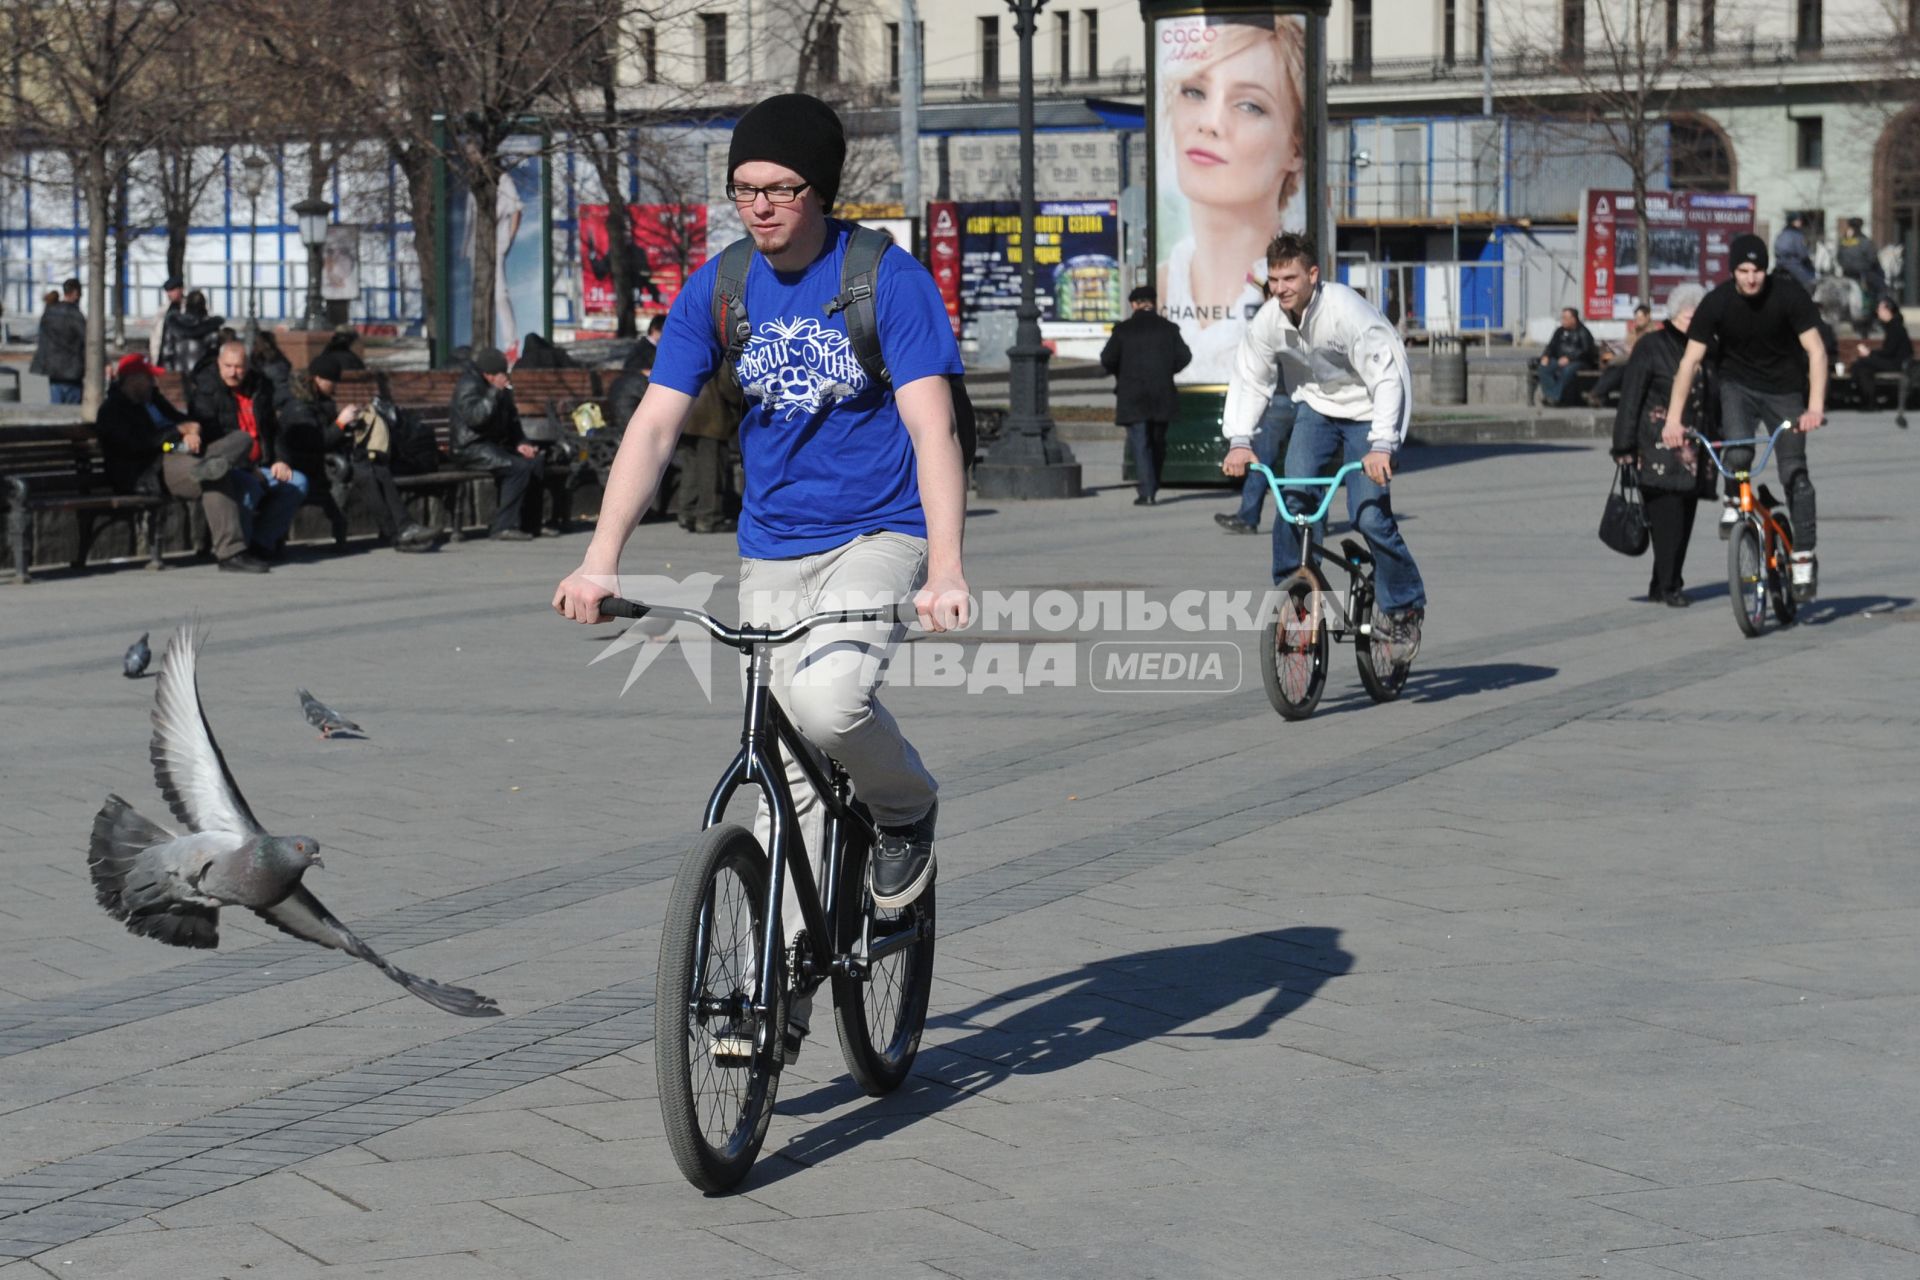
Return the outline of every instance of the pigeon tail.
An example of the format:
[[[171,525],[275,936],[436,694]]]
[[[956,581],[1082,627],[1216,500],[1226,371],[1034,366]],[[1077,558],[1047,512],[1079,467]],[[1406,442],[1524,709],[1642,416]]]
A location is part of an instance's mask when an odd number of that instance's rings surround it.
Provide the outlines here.
[[[149,936],[166,944],[208,950],[218,945],[217,907],[174,897],[175,888],[161,849],[179,838],[133,810],[123,798],[110,794],[95,819],[89,850],[89,866],[99,904],[135,934]]]

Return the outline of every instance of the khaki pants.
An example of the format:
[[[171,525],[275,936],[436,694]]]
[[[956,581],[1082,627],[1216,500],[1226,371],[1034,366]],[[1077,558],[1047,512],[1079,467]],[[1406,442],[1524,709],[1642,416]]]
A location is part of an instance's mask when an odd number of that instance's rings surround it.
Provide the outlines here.
[[[200,501],[205,515],[213,551],[217,559],[225,560],[244,552],[247,547],[240,502],[240,481],[232,470],[219,481],[203,484],[192,475],[194,467],[206,457],[223,456],[237,469],[243,466],[253,446],[253,438],[242,431],[234,431],[207,446],[200,455],[177,449],[163,456],[162,472],[168,490],[181,498]]]
[[[880,825],[903,826],[922,818],[934,802],[937,784],[876,694],[889,655],[905,629],[897,624],[875,623],[819,627],[802,639],[772,649],[772,691],[785,713],[808,742],[846,768],[856,793]],[[866,534],[830,551],[788,560],[742,560],[740,587],[741,618],[757,625],[784,625],[815,612],[875,607],[910,598],[926,578],[926,540],[896,532]],[[786,777],[817,884],[824,838],[824,810],[796,761],[787,760]],[[803,924],[789,878],[782,906],[789,942]],[[754,829],[764,847],[770,836],[769,813],[762,803]],[[794,1021],[806,1026],[808,1009],[794,1008]]]

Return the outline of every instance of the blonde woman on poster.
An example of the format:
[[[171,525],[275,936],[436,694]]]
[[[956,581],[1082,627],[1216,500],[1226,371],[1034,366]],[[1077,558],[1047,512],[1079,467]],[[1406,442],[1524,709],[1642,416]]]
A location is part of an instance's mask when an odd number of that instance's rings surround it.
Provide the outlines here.
[[[1245,324],[1264,300],[1265,248],[1277,231],[1305,229],[1303,150],[1305,36],[1303,19],[1286,14],[1219,14],[1159,20],[1156,26],[1159,109],[1157,118],[1159,286],[1163,313],[1177,324],[1194,357],[1179,382],[1226,384]]]

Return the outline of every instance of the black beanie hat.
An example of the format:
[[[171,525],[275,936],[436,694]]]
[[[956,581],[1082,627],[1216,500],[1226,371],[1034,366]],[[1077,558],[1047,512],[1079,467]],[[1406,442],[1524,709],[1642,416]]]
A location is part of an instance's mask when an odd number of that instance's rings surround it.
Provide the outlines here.
[[[1734,238],[1730,246],[1730,264],[1733,269],[1745,263],[1750,263],[1759,267],[1763,271],[1767,271],[1769,264],[1769,252],[1765,241],[1758,235],[1747,233]]]
[[[496,375],[508,373],[507,362],[503,354],[495,348],[488,346],[476,348],[472,356],[472,362],[475,369],[484,375]]]
[[[734,128],[729,151],[727,176],[730,183],[740,165],[755,161],[771,162],[791,169],[815,189],[830,210],[838,193],[847,147],[842,121],[829,105],[810,95],[794,93],[775,96],[752,106]]]
[[[308,367],[309,376],[333,382],[339,381],[344,371],[344,363],[338,353],[325,349],[313,358]]]

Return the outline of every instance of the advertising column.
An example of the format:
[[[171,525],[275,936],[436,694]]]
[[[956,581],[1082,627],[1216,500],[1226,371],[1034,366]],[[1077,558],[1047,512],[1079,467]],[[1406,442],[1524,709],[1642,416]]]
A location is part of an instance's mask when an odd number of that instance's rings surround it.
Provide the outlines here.
[[[1218,479],[1218,419],[1235,352],[1252,316],[1264,301],[1265,247],[1282,230],[1314,234],[1324,265],[1330,261],[1320,138],[1324,128],[1324,25],[1328,4],[1199,5],[1142,0],[1151,65],[1147,104],[1152,149],[1149,167],[1152,279],[1161,312],[1177,324],[1194,358],[1176,380],[1183,386],[1182,417],[1169,432],[1168,479],[1191,481]]]

